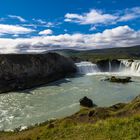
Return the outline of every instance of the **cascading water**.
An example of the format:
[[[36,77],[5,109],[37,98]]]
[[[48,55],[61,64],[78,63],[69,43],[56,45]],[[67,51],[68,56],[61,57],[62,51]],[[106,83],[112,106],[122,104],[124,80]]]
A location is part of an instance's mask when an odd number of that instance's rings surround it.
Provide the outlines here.
[[[118,69],[114,71],[113,72],[113,68],[114,64],[113,66],[109,60],[108,64],[109,63],[108,65],[109,69],[108,67],[108,72],[100,72],[102,71],[98,68],[97,64],[94,64],[90,62],[86,61],[80,62],[81,63],[76,63],[77,68],[78,72],[78,73],[83,74],[115,74],[125,76],[125,75],[129,76],[130,75],[135,76],[135,75],[139,76],[140,74],[140,60],[128,61],[130,60],[118,60],[120,61],[120,65],[118,65]]]
[[[136,74],[134,73],[140,74],[140,60],[128,61],[130,60],[121,60],[121,65],[122,63],[125,67],[124,70],[127,71],[131,72],[129,73],[133,73]]]
[[[90,62],[84,61],[83,62],[77,63],[76,64],[77,68],[79,73],[82,74],[95,73],[99,72],[101,70],[99,70],[97,65]]]
[[[112,70],[111,62],[109,60],[109,72],[113,71]]]

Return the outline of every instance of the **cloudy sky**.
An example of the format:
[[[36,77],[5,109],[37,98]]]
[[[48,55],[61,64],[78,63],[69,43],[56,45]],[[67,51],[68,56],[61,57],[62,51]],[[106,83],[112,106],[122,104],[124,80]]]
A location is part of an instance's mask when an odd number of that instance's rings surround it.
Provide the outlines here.
[[[121,47],[132,46],[140,44],[140,0],[58,0],[0,0],[0,53],[18,53],[41,52],[46,50],[55,49],[98,49],[116,47]]]

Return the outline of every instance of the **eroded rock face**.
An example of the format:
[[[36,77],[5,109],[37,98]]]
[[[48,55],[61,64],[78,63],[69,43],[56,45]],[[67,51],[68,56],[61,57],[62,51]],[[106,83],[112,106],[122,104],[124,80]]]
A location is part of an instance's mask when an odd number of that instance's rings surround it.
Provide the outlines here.
[[[83,98],[79,100],[81,106],[88,107],[95,107],[96,106],[92,101],[92,100],[88,98],[86,96],[84,97]]]
[[[0,93],[5,92],[11,91],[24,89],[29,88],[43,84],[45,84],[49,82],[57,80],[64,77],[68,75],[76,72],[76,67],[72,60],[56,53],[48,53],[44,54],[12,54],[0,55]]]
[[[111,72],[118,71],[119,67],[120,67],[120,63],[122,63],[118,60],[115,59],[111,60],[107,59],[105,60],[101,60],[97,61],[97,65],[102,72]]]

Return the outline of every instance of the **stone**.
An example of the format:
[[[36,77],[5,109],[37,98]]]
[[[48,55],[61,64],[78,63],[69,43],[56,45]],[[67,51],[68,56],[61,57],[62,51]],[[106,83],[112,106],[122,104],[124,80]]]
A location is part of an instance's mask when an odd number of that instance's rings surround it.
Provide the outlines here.
[[[118,71],[119,66],[120,68],[120,64],[121,62],[119,60],[115,59],[111,60],[107,59],[103,59],[105,60],[100,60],[96,62],[97,65],[101,72],[114,72]]]
[[[112,76],[109,78],[105,79],[105,81],[107,81],[117,83],[125,83],[132,82],[131,79],[131,77],[120,78],[118,77]]]
[[[89,107],[95,107],[96,106],[91,99],[90,99],[85,96],[84,98],[83,96],[83,98],[79,100],[81,106],[87,107],[91,108]]]

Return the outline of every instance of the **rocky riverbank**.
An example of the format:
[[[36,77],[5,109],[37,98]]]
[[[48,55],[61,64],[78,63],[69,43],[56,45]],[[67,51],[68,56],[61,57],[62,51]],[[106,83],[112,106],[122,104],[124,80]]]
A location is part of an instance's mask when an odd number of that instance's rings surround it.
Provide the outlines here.
[[[12,91],[21,90],[34,87],[51,82],[59,79],[76,72],[76,67],[73,61],[70,59],[66,57],[60,55],[56,53],[47,53],[43,54],[8,54],[0,55],[0,93]]]

